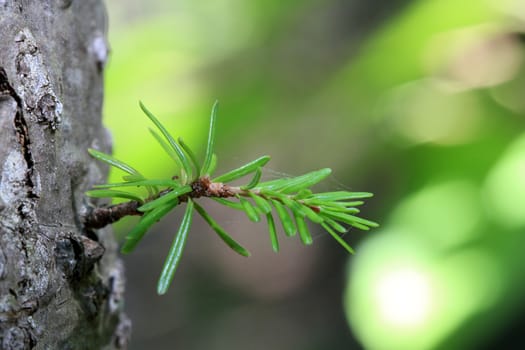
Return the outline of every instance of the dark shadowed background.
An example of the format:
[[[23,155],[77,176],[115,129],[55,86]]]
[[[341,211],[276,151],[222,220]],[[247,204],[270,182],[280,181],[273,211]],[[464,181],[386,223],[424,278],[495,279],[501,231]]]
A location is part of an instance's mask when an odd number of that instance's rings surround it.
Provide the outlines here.
[[[217,147],[220,174],[266,153],[273,157],[264,176],[270,179],[282,173],[294,175],[329,166],[334,173],[319,189],[369,191],[375,194],[362,209],[362,215],[382,225],[368,233],[352,230],[344,237],[357,251],[352,257],[316,227],[314,245],[305,248],[297,239],[281,239],[281,253],[272,253],[265,224],[252,224],[242,214],[202,201],[216,219],[253,254],[250,258],[240,257],[227,248],[197,216],[178,270],[168,294],[160,298],[154,291],[162,264],[181,217],[180,209],[156,225],[133,254],[125,257],[128,278],[126,308],[133,322],[131,349],[386,349],[507,349],[524,347],[520,327],[524,314],[525,272],[525,126],[524,1],[515,0],[399,0],[395,1],[367,0],[226,0],[204,1],[178,0],[108,0],[111,54],[106,77],[105,124],[113,134],[114,154],[152,176],[171,175],[175,170],[146,129],[150,126],[137,106],[140,99],[178,136],[203,153],[210,108],[216,99],[220,100]],[[117,235],[124,236],[134,220],[116,225]],[[113,173],[116,182],[121,174]]]

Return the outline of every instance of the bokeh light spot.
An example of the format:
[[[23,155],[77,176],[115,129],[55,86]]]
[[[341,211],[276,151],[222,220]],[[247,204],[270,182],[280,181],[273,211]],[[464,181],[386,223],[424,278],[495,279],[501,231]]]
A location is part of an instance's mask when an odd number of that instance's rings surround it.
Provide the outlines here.
[[[412,350],[433,349],[469,319],[488,310],[501,300],[504,283],[501,277],[502,271],[501,266],[491,253],[484,248],[471,246],[468,248],[451,250],[445,253],[435,249],[434,244],[422,235],[418,235],[408,229],[403,230],[399,227],[395,229],[386,227],[383,232],[369,239],[358,248],[359,253],[351,261],[351,268],[348,272],[348,282],[345,294],[345,310],[352,329],[366,349],[395,350]]]
[[[425,273],[416,270],[412,268],[407,268],[389,272],[377,283],[375,296],[379,306],[379,312],[384,321],[395,325],[406,326],[411,326],[424,322],[430,310],[431,293],[432,293],[429,280]]]

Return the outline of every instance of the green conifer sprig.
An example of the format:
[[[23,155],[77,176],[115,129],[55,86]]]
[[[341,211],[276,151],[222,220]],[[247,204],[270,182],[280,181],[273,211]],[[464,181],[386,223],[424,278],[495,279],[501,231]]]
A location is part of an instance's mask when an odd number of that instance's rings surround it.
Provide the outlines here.
[[[140,107],[157,128],[149,130],[162,148],[174,161],[178,172],[171,178],[159,179],[147,178],[131,166],[111,156],[93,149],[87,150],[93,157],[125,172],[122,182],[97,185],[91,190],[86,192],[88,196],[98,198],[123,198],[129,201],[110,206],[96,208],[86,216],[84,223],[87,228],[99,228],[130,215],[138,215],[142,217],[135,227],[129,232],[121,249],[122,253],[131,253],[151,226],[180,204],[187,203],[184,215],[164,264],[157,288],[159,294],[166,293],[179,263],[192,222],[193,213],[197,212],[232,250],[243,256],[250,256],[249,251],[231,237],[207,212],[198,202],[199,197],[208,197],[225,206],[242,211],[252,222],[259,222],[262,217],[266,218],[271,246],[276,253],[280,250],[275,218],[279,220],[286,236],[291,237],[297,235],[306,246],[313,243],[307,220],[322,227],[351,254],[353,249],[340,237],[348,231],[348,226],[364,230],[379,226],[374,222],[357,216],[362,199],[371,197],[372,193],[343,191],[314,193],[310,188],[330,175],[331,169],[325,168],[295,177],[286,177],[260,183],[263,166],[270,160],[270,156],[263,156],[240,167],[218,176],[214,176],[217,160],[214,149],[218,103],[216,101],[212,109],[206,150],[203,162],[199,162],[194,152],[181,138],[175,139],[152,113],[140,102]],[[251,179],[243,186],[234,186],[227,184],[250,175]],[[141,194],[129,191],[130,187],[144,189]]]

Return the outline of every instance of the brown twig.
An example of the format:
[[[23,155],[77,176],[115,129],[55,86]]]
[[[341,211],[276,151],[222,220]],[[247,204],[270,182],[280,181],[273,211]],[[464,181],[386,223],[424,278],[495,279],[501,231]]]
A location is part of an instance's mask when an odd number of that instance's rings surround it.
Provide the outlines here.
[[[89,229],[99,229],[104,227],[117,221],[126,216],[134,215],[139,216],[144,214],[136,209],[141,205],[138,201],[133,200],[131,201],[113,205],[107,207],[103,207],[95,208],[87,214],[84,218],[84,226]]]
[[[149,198],[143,203],[133,200],[126,202],[105,207],[101,207],[95,208],[85,216],[83,222],[86,229],[99,229],[115,222],[126,216],[141,216],[145,214],[137,209],[142,205],[170,193],[171,189],[161,191],[158,195]],[[188,198],[199,198],[203,197],[212,198],[226,198],[240,196],[250,196],[250,191],[239,187],[231,186],[218,182],[212,182],[209,177],[203,177],[194,181],[191,185],[192,191],[178,197],[179,203],[187,202]],[[313,205],[308,205],[314,212],[319,213],[320,207]],[[259,193],[258,191],[251,192],[266,199],[266,196]]]
[[[101,207],[95,208],[84,217],[84,226],[88,229],[99,229],[115,222],[126,216],[141,216],[145,214],[137,209],[143,204],[134,200],[105,207]],[[191,185],[192,191],[179,197],[179,202],[186,202],[189,198],[212,197],[228,198],[240,193],[239,189],[235,187],[231,187],[222,183],[214,183],[207,177],[203,177],[194,181]],[[157,196],[149,198],[146,202],[156,199],[170,192],[170,190],[161,191]]]

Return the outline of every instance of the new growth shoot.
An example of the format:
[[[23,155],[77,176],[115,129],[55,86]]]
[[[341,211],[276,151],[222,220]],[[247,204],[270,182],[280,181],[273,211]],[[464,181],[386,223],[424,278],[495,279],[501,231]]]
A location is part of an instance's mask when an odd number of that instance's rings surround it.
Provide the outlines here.
[[[270,161],[270,156],[263,156],[238,168],[218,176],[214,176],[217,160],[214,149],[218,103],[216,101],[212,109],[206,150],[203,161],[199,161],[195,154],[182,138],[175,139],[152,113],[140,102],[140,107],[157,128],[149,130],[162,148],[173,160],[178,170],[174,177],[162,179],[148,179],[131,166],[106,154],[93,149],[87,150],[93,157],[125,172],[121,182],[98,185],[86,193],[89,197],[102,198],[123,198],[129,201],[110,206],[96,208],[83,220],[86,228],[101,228],[129,215],[141,216],[140,221],[128,234],[121,250],[124,254],[132,252],[151,226],[176,207],[186,202],[184,215],[164,264],[157,287],[157,292],[162,295],[166,293],[180,261],[190,229],[194,212],[198,213],[231,249],[242,256],[250,256],[249,251],[231,237],[209,214],[198,202],[200,197],[210,198],[225,206],[244,212],[250,221],[257,222],[266,217],[271,245],[275,252],[279,252],[279,243],[276,226],[276,216],[286,236],[291,237],[298,235],[303,244],[310,245],[313,241],[306,220],[322,226],[348,252],[353,253],[352,248],[340,237],[348,231],[348,226],[364,230],[379,226],[375,223],[357,216],[362,199],[372,197],[372,193],[343,191],[314,193],[310,188],[330,175],[331,169],[325,168],[295,177],[287,177],[260,183],[262,168]],[[252,176],[245,186],[233,186],[228,184],[248,175]],[[143,188],[142,194],[132,193],[129,188]]]

